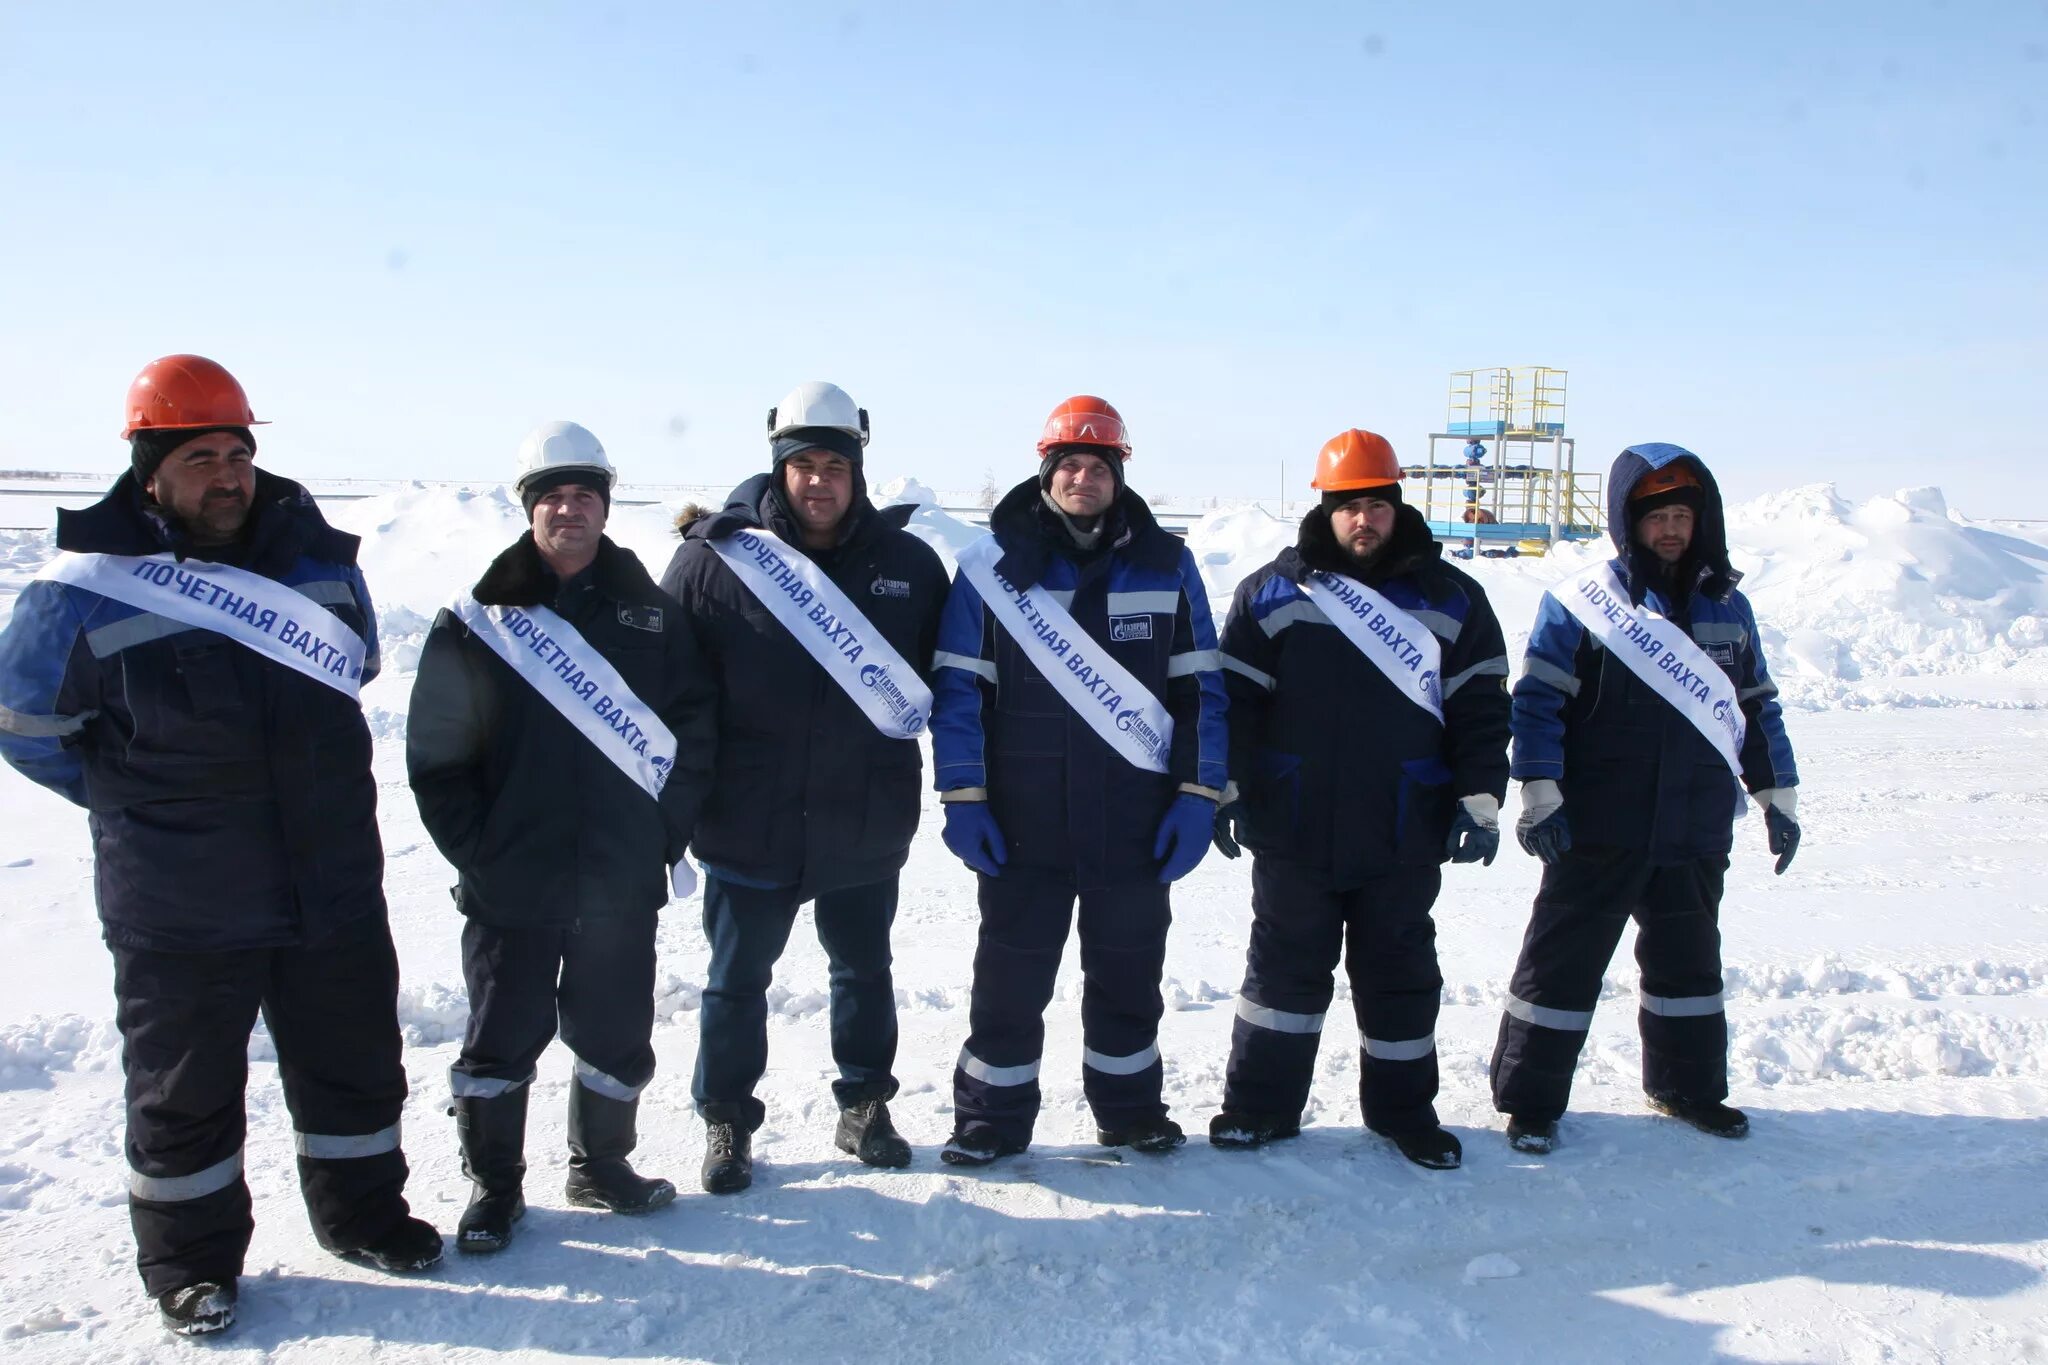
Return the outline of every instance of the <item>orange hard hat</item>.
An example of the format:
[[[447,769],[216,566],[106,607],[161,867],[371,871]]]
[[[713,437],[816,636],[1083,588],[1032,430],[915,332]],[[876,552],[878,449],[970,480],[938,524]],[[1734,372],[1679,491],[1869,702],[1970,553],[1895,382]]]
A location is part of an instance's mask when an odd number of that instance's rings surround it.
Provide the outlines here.
[[[217,362],[193,354],[176,354],[153,361],[136,376],[127,395],[122,440],[144,431],[254,426],[263,423],[255,419],[244,390],[235,378]]]
[[[1387,439],[1373,432],[1353,427],[1330,439],[1321,449],[1310,487],[1324,491],[1342,491],[1382,486],[1399,482],[1404,474]]]
[[[1681,488],[1702,489],[1702,484],[1687,461],[1678,461],[1647,473],[1633,486],[1628,495],[1630,501],[1647,498]]]
[[[1073,444],[1099,446],[1117,450],[1126,461],[1131,455],[1128,433],[1123,420],[1115,408],[1103,399],[1090,395],[1078,395],[1067,399],[1053,409],[1046,422],[1036,452],[1042,457],[1055,446]]]

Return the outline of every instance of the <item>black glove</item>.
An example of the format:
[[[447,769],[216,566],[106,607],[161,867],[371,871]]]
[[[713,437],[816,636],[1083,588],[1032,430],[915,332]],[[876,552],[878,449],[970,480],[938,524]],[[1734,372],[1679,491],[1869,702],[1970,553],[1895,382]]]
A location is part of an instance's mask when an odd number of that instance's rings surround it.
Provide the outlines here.
[[[1560,790],[1554,779],[1534,779],[1524,783],[1522,791],[1522,812],[1517,825],[1518,839],[1525,851],[1546,865],[1554,864],[1573,845]]]
[[[1479,862],[1490,866],[1499,849],[1498,803],[1491,795],[1481,794],[1461,798],[1446,844],[1446,855],[1453,864]]]
[[[1224,803],[1220,803],[1215,812],[1212,837],[1212,843],[1218,852],[1230,859],[1238,858],[1241,853],[1241,832],[1245,819],[1243,799],[1234,799]]]
[[[1799,846],[1801,835],[1800,827],[1794,817],[1773,804],[1765,807],[1765,818],[1769,851],[1777,856],[1774,873],[1781,876],[1793,861]]]

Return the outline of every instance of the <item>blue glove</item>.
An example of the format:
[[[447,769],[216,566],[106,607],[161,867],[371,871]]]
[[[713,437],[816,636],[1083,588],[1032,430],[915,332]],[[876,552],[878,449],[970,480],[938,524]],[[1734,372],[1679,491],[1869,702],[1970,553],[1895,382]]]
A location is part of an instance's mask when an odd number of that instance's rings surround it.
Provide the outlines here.
[[[1171,883],[1185,876],[1197,866],[1208,850],[1216,821],[1216,803],[1210,798],[1182,792],[1170,806],[1158,829],[1152,855],[1163,862],[1158,880],[1162,883]]]
[[[942,838],[946,845],[972,869],[985,876],[999,877],[1007,858],[1006,843],[986,801],[960,801],[945,804]]]
[[[1462,797],[1447,840],[1446,853],[1452,863],[1480,862],[1489,866],[1497,854],[1499,846],[1498,803],[1489,793]]]
[[[1239,799],[1221,803],[1215,811],[1211,839],[1213,846],[1226,858],[1235,859],[1242,855],[1242,829],[1246,818],[1243,800]]]
[[[1572,845],[1570,831],[1563,807],[1563,799],[1557,782],[1547,779],[1536,779],[1524,783],[1522,791],[1522,810],[1517,827],[1518,839],[1525,851],[1546,865],[1555,864]]]
[[[1796,818],[1793,797],[1794,788],[1758,793],[1758,798],[1766,801],[1764,811],[1769,852],[1778,856],[1774,871],[1781,876],[1792,863],[1800,844],[1801,830]]]

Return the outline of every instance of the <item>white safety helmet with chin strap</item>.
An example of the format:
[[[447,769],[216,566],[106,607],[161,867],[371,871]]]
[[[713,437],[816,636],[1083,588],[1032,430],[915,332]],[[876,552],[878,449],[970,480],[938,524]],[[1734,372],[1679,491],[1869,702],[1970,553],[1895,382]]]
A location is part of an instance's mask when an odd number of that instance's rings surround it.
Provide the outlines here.
[[[616,472],[597,436],[576,422],[547,422],[531,431],[521,443],[516,464],[515,489],[521,492],[536,478],[561,471],[586,470],[601,473],[607,490],[616,482]]]
[[[799,428],[821,428],[839,430],[856,438],[863,448],[868,444],[870,434],[868,412],[856,405],[850,395],[836,385],[820,381],[807,381],[789,392],[768,414],[767,425],[771,442]]]

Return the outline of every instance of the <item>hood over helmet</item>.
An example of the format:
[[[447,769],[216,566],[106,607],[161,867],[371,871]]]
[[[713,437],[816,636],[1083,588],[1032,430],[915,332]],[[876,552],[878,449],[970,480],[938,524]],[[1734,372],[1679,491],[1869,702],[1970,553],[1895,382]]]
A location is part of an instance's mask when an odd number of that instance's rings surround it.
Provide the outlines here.
[[[1652,473],[1685,461],[1700,483],[1700,496],[1693,541],[1687,558],[1699,567],[1698,592],[1722,601],[1742,578],[1729,561],[1723,503],[1718,486],[1703,460],[1685,448],[1671,443],[1646,443],[1629,446],[1616,457],[1607,480],[1609,536],[1627,569],[1631,590],[1638,602],[1649,574],[1643,572],[1640,557],[1644,554],[1632,539],[1636,518],[1628,505],[1639,484]]]

